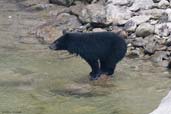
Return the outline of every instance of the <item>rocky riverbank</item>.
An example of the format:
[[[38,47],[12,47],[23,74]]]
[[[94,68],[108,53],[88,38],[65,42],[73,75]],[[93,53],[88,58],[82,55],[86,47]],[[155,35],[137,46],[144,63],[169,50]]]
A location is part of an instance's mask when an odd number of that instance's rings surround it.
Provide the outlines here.
[[[75,32],[89,32],[108,31],[112,31],[124,36],[128,44],[128,52],[127,57],[138,57],[148,59],[161,66],[167,67],[171,59],[171,0],[86,0],[81,1],[77,0],[26,0],[24,1],[18,1],[19,7],[24,7],[28,11],[44,11],[47,16],[47,21],[41,25],[36,27],[32,32],[37,38],[41,43],[49,43],[61,35],[63,30]]]

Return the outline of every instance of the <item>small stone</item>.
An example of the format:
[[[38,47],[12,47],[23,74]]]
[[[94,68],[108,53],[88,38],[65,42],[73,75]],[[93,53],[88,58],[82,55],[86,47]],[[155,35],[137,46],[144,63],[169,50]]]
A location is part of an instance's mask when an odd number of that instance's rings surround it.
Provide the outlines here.
[[[158,22],[158,20],[150,20],[150,24],[153,25],[157,24]]]
[[[162,15],[163,11],[164,12],[166,11],[163,9],[159,9],[155,8],[153,9],[141,10],[140,9],[139,14],[142,15],[150,16],[151,19],[155,19],[155,20],[159,19]]]
[[[12,17],[13,16],[8,16],[8,19],[11,19]]]
[[[137,37],[139,38],[135,38],[132,42],[132,46],[137,47],[141,47],[145,46],[146,42],[145,41],[142,37]]]
[[[150,55],[154,54],[154,53],[156,49],[156,43],[154,42],[149,42],[151,43],[147,43],[144,47],[144,53]]]
[[[96,32],[103,32],[107,30],[100,28],[99,28],[95,28],[91,31]]]
[[[169,28],[167,24],[156,24],[155,27],[155,31],[154,32],[158,35],[162,37],[164,36],[167,37],[170,33],[170,32]]]
[[[128,48],[127,57],[132,58],[136,58],[141,56],[141,50],[137,48],[138,49],[131,50],[133,49]]]
[[[165,11],[168,15],[168,21],[171,21],[171,9],[169,8],[168,7]]]
[[[130,4],[134,1],[131,0],[109,0],[106,2],[111,3],[114,5],[118,5],[122,6]]]
[[[130,32],[134,32],[136,29],[137,25],[134,21],[130,20],[132,21],[129,21],[126,23],[124,27],[126,31]]]
[[[158,3],[158,7],[162,9],[166,9],[170,4],[167,0],[162,0]]]

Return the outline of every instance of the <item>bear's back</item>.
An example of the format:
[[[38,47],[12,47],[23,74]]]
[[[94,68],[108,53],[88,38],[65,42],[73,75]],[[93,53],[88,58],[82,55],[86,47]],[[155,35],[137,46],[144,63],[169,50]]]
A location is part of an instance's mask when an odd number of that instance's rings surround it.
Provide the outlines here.
[[[113,52],[114,51],[121,51],[125,52],[126,48],[126,44],[124,40],[124,39],[112,32],[95,32],[91,33],[70,33],[70,43],[69,41],[70,46],[69,46],[71,50],[69,50],[70,52],[80,54],[78,55],[87,56],[93,56],[94,58],[97,57],[101,57],[108,54]]]

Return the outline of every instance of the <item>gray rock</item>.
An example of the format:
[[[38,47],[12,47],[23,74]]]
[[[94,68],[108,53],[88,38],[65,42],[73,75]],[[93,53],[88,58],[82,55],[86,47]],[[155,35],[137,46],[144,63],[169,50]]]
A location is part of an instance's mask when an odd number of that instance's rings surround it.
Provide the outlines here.
[[[110,4],[109,3],[106,7],[106,16],[107,22],[111,23],[112,22],[114,24],[124,24],[128,21],[127,20],[131,18],[131,13],[133,13],[126,8],[128,7],[123,7],[117,6]]]
[[[158,7],[162,9],[166,9],[170,4],[167,0],[162,0],[158,3]]]
[[[49,25],[48,26],[46,25],[42,25],[42,26],[37,28],[36,33],[35,32],[36,37],[40,43],[44,44],[48,43],[52,43],[55,39],[62,35],[62,30],[59,29],[53,26]]]
[[[31,6],[33,6],[37,4],[48,4],[48,0],[22,0],[19,2],[17,3],[23,7],[27,8]]]
[[[38,27],[37,28],[36,32],[36,36],[39,40],[40,42],[45,43],[50,43],[56,39],[58,37],[62,35],[62,31],[68,29],[68,28],[70,29],[79,28],[81,25],[75,16],[65,13],[63,13],[59,15],[58,14],[57,18],[55,18]]]
[[[108,0],[107,3],[110,3],[114,5],[120,5],[120,6],[132,4],[133,2],[133,0]]]
[[[146,22],[152,17],[150,16],[145,15],[141,15],[139,16],[135,16],[129,19],[129,22],[131,20],[137,24],[138,25],[142,23]]]
[[[141,15],[151,16],[151,18],[155,19],[159,19],[162,15],[164,11],[165,12],[166,11],[162,9],[158,9],[154,8],[155,9],[142,10],[138,13]]]
[[[72,83],[74,84],[69,84],[65,85],[65,91],[70,93],[74,95],[85,95],[91,92],[92,88],[89,84],[82,84]]]
[[[170,37],[166,40],[165,44],[168,48],[169,47],[171,46],[171,38]]]
[[[149,24],[150,23],[152,25],[154,25],[158,23],[158,20],[150,20]]]
[[[131,58],[135,58],[143,56],[142,55],[141,51],[142,52],[140,49],[141,48],[137,48],[131,49],[133,48],[128,48],[127,55],[127,57]]]
[[[134,32],[136,30],[137,26],[137,24],[133,21],[131,20],[127,22],[124,27],[126,31],[130,32]]]
[[[154,4],[152,0],[135,0],[133,4],[130,8],[131,11],[136,11],[140,9],[147,9],[152,8],[153,4]]]
[[[168,15],[168,21],[171,21],[171,9],[169,8],[170,9],[166,9],[165,11]]]
[[[55,20],[52,21],[54,21],[53,25],[54,25],[64,30],[64,29],[71,28],[71,29],[74,28],[79,28],[81,25],[76,16],[68,14],[69,13],[64,13],[60,14]]]
[[[103,32],[107,30],[100,28],[99,28],[95,28],[91,31],[96,32]]]
[[[157,47],[156,51],[166,51],[167,49],[167,47],[162,45],[161,45]]]
[[[146,45],[144,47],[144,53],[150,55],[154,54],[156,50],[157,46],[156,48],[156,43],[154,42],[148,42],[150,43],[146,43]]]
[[[147,42],[141,37],[139,37],[135,38],[132,42],[132,46],[137,47],[144,47]]]
[[[168,22],[168,14],[165,12],[164,11],[159,19],[159,23],[164,23]]]
[[[148,23],[143,23],[139,25],[136,30],[136,35],[141,37],[145,37],[149,35],[154,33],[154,26]]]
[[[160,63],[164,60],[167,60],[168,59],[167,54],[168,56],[168,53],[164,51],[158,51],[153,55],[151,57],[151,61],[155,62],[156,63]]]
[[[89,23],[93,22],[94,23],[106,23],[106,15],[105,10],[103,5],[97,4],[90,4],[92,5],[87,5],[85,9],[82,10],[82,15],[81,13],[80,19],[84,22]]]
[[[49,3],[60,5],[69,6],[75,1],[73,0],[49,0]]]
[[[167,22],[169,23],[166,23],[169,29],[170,32],[171,30],[171,22]]]
[[[156,42],[156,43],[160,40],[158,39],[162,39],[158,36],[156,35],[150,35],[144,38],[144,40],[148,42],[146,43],[152,42]]]
[[[45,9],[49,9],[55,7],[54,5],[50,4],[43,3],[41,4],[36,4],[31,6],[25,9],[28,11],[40,11]]]
[[[153,0],[154,3],[157,3],[161,1],[162,0]]]
[[[165,36],[165,37],[169,35],[169,32],[170,34],[169,28],[167,24],[156,24],[155,27],[155,33],[160,36],[162,37]]]
[[[167,47],[167,50],[170,51],[171,51],[171,47]]]

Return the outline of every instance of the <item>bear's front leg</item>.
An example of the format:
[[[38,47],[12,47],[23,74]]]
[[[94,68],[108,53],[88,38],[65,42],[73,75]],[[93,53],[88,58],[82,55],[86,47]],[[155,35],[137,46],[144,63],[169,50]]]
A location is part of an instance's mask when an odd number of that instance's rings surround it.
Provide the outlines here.
[[[97,80],[98,78],[99,76],[100,78],[101,73],[99,65],[98,60],[93,60],[85,59],[86,61],[90,66],[92,70],[90,73],[90,80]]]

